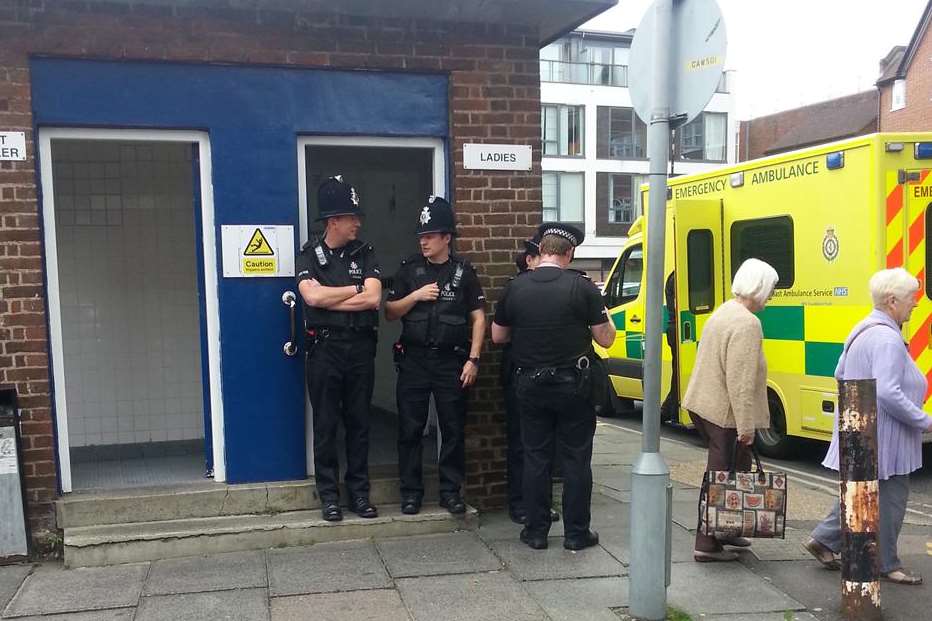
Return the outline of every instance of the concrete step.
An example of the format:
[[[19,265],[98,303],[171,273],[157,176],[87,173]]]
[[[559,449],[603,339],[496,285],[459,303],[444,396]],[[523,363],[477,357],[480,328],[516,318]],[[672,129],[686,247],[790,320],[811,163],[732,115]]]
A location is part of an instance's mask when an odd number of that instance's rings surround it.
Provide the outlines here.
[[[232,485],[207,481],[183,485],[120,490],[72,492],[56,501],[58,527],[65,528],[216,517],[249,514],[271,514],[318,509],[321,503],[313,479],[305,480]],[[400,502],[398,478],[385,473],[373,473],[370,482],[370,500],[377,506],[398,506]],[[425,500],[437,499],[438,487],[436,471],[424,472]],[[344,493],[343,504],[348,501]]]
[[[437,504],[425,504],[418,515],[404,515],[396,505],[382,507],[379,518],[364,519],[347,512],[342,522],[328,522],[323,520],[318,510],[291,511],[274,514],[225,515],[219,516],[64,528],[64,562],[67,567],[98,566],[189,556],[312,544],[332,541],[428,534],[468,529],[473,530],[478,527],[478,512],[470,506],[464,516],[454,516]]]

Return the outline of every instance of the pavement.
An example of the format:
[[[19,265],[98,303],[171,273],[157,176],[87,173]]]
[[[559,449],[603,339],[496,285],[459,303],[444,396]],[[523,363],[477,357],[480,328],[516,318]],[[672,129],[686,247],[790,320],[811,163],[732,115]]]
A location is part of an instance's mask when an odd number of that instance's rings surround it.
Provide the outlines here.
[[[628,527],[631,467],[640,449],[640,434],[600,422],[594,448],[593,528],[600,532],[600,545],[577,553],[562,548],[562,522],[554,525],[548,550],[535,552],[518,541],[519,528],[502,513],[483,514],[480,529],[446,534],[319,544],[307,547],[264,550],[95,568],[65,570],[57,563],[0,567],[0,618],[67,621],[240,620],[249,621],[306,619],[386,621],[393,620],[619,621],[627,618],[630,533]],[[792,477],[786,540],[758,540],[736,563],[696,564],[691,556],[696,516],[696,471],[704,461],[704,451],[681,442],[662,440],[661,449],[670,467],[674,484],[672,582],[667,592],[668,603],[699,621],[802,621],[839,619],[840,573],[823,570],[798,547],[832,501],[831,494]],[[884,619],[891,621],[927,619],[932,586],[906,587],[882,584]],[[926,523],[906,524],[899,542],[904,564],[932,579],[932,557],[925,551],[932,531]]]

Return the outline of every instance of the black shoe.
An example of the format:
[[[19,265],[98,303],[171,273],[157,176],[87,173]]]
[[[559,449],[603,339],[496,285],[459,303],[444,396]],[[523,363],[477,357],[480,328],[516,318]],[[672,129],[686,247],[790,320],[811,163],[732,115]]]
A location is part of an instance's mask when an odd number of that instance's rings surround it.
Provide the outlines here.
[[[550,512],[550,518],[551,522],[558,522],[560,519],[560,514],[555,510],[551,509]]]
[[[378,511],[376,507],[370,503],[368,499],[364,497],[358,497],[350,502],[350,509],[359,516],[365,518],[374,518],[378,517]]]
[[[599,543],[599,537],[597,532],[589,530],[582,537],[570,539],[571,538],[565,538],[564,543],[564,548],[570,550],[576,551],[584,549],[588,547],[594,546]]]
[[[452,514],[458,515],[459,514],[464,514],[466,510],[466,505],[465,503],[459,494],[453,494],[441,498],[439,505],[445,508]]]
[[[402,498],[401,509],[402,513],[410,515],[418,514],[421,507],[421,499],[413,496]]]
[[[324,520],[332,522],[341,521],[343,518],[342,510],[337,502],[325,501],[322,506],[322,516]]]
[[[520,531],[520,540],[531,548],[537,550],[547,549],[548,545],[548,541],[546,537],[534,536],[530,534],[526,527]]]
[[[509,511],[509,517],[513,523],[523,525],[527,523],[527,514],[523,508],[517,508]]]

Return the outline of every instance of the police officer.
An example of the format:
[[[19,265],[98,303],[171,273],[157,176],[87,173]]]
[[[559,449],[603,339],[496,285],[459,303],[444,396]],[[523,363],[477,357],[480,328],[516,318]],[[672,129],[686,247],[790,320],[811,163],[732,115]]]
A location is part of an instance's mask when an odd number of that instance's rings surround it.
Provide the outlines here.
[[[506,414],[506,433],[507,447],[506,454],[508,509],[511,520],[518,524],[526,524],[527,515],[522,501],[523,469],[523,446],[521,440],[521,429],[515,390],[515,370],[510,343],[506,343],[502,350],[501,376]],[[540,236],[536,234],[533,238],[524,242],[525,250],[516,256],[515,262],[519,275],[535,268],[540,260],[539,250]],[[551,521],[559,521],[559,514],[551,508]]]
[[[573,226],[559,223],[545,223],[540,228],[540,261],[536,268],[508,283],[497,307],[492,329],[492,340],[497,343],[512,342],[512,354],[517,371],[516,389],[524,453],[523,501],[527,516],[526,526],[521,532],[521,541],[535,549],[545,549],[551,523],[549,511],[551,497],[554,445],[561,461],[564,479],[563,509],[565,549],[578,550],[598,544],[598,534],[590,530],[591,457],[596,418],[588,386],[590,361],[593,355],[591,340],[607,348],[614,342],[615,332],[599,291],[591,281],[576,271],[567,270],[575,249],[584,239],[583,233]]]
[[[349,508],[361,517],[374,519],[379,513],[369,500],[368,451],[369,414],[373,388],[378,319],[377,309],[381,300],[380,269],[372,246],[357,239],[362,214],[355,189],[339,176],[327,179],[318,189],[319,221],[325,221],[325,230],[321,238],[309,240],[296,259],[297,283],[304,305],[307,352],[306,357],[306,379],[313,415],[315,477],[323,518],[328,521],[339,521],[343,517],[339,501],[337,435],[339,424],[345,428],[346,464],[345,482],[349,497]]]
[[[452,238],[455,234],[455,221],[451,205],[441,197],[430,197],[420,213],[417,228],[421,253],[405,259],[397,272],[385,306],[385,314],[388,320],[402,319],[402,335],[395,348],[398,371],[396,394],[399,416],[398,456],[403,514],[419,513],[424,493],[422,474],[422,433],[427,421],[430,395],[434,397],[442,443],[438,460],[440,504],[454,514],[464,514],[466,507],[461,495],[465,467],[464,436],[467,390],[476,380],[486,324],[483,293],[473,266],[451,253]]]

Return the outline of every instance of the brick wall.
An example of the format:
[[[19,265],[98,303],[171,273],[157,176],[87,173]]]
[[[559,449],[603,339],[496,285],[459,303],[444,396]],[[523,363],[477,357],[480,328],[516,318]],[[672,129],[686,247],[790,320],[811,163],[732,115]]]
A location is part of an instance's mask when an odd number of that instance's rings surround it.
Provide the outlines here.
[[[929,95],[932,91],[932,35],[927,29],[924,38],[921,40],[906,74],[906,107],[896,111],[891,111],[892,91],[893,82],[880,87],[880,131],[888,132],[899,131],[932,131],[932,100]]]
[[[541,216],[540,161],[540,101],[537,33],[523,28],[496,24],[447,24],[426,20],[380,19],[245,9],[239,0],[229,0],[228,8],[197,8],[189,0],[149,5],[144,1],[119,3],[64,0],[14,0],[0,3],[0,128],[27,132],[28,161],[0,164],[0,382],[15,385],[24,415],[23,425],[29,521],[36,533],[54,527],[53,502],[56,492],[45,292],[30,99],[29,55],[50,55],[81,58],[230,63],[440,72],[450,75],[450,115],[453,161],[453,188],[459,228],[458,250],[477,265],[488,299],[495,300],[514,269],[512,260],[520,241],[531,235]],[[467,498],[481,507],[500,506],[504,500],[504,426],[495,355],[486,355],[467,421]],[[462,166],[463,142],[531,143],[535,165],[530,173],[467,171]]]

